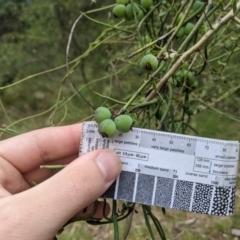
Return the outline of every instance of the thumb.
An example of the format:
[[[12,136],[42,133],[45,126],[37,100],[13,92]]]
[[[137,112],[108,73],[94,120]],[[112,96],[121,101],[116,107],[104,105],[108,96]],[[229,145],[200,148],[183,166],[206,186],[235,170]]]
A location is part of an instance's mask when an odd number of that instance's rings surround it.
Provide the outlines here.
[[[1,223],[0,228],[1,236],[5,239],[45,239],[51,239],[62,226],[72,217],[81,210],[92,203],[108,189],[121,171],[121,163],[115,152],[108,150],[98,150],[86,154],[78,158],[57,174],[33,188],[21,193],[1,199],[0,204],[0,221]]]

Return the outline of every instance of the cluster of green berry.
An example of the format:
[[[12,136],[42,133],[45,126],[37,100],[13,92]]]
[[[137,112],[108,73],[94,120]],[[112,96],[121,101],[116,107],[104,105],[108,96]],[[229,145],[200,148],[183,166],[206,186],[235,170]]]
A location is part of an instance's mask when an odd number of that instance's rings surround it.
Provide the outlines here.
[[[182,26],[176,34],[176,36],[179,38],[183,38],[181,37],[185,36],[189,35],[192,30],[193,29],[195,25],[193,23],[189,22],[184,26]]]
[[[104,137],[110,138],[114,136],[117,130],[122,133],[125,133],[132,129],[131,128],[133,124],[133,120],[132,117],[126,114],[119,115],[113,118],[112,114],[108,108],[104,107],[99,107],[95,110],[94,115],[94,120],[99,124],[98,127],[98,131],[101,136]]]
[[[179,38],[183,38],[181,37],[185,36],[189,35],[192,30],[193,29],[195,25],[191,22],[189,22],[187,23],[179,29],[179,30],[176,35]],[[195,1],[191,8],[190,12],[195,12],[201,10],[199,9],[204,9],[204,5],[205,5],[203,2],[199,1]],[[180,13],[176,21],[176,24],[178,24],[181,20],[183,17],[183,13]]]
[[[190,89],[194,89],[198,87],[198,81],[196,80],[193,72],[189,70],[189,64],[187,61],[183,63],[180,69],[175,73],[173,77],[172,77],[167,81],[169,82],[173,85],[177,87],[182,87],[184,83]]]
[[[126,20],[133,20],[134,18],[134,10],[139,21],[140,20],[144,17],[145,12],[150,9],[153,4],[153,1],[151,0],[141,0],[141,1],[140,5],[135,2],[134,1],[132,5],[129,0],[116,0],[116,4],[117,3],[112,10],[113,15],[117,18],[123,18]]]

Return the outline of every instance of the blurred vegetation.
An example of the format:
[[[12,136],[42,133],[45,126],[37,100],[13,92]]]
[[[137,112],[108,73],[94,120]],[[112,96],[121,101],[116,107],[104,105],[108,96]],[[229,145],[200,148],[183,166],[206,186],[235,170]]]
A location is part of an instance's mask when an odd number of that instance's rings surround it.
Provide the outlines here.
[[[116,1],[90,1],[56,0],[52,1],[42,0],[0,0],[0,70],[0,107],[1,139],[32,130],[48,126],[69,124],[79,122],[85,119],[92,119],[93,110],[82,96],[94,107],[105,105],[119,111],[120,106],[95,94],[94,92],[124,101],[130,98],[144,80],[144,74],[139,73],[139,55],[130,60],[126,57],[141,46],[136,38],[129,38],[127,33],[106,31],[107,27],[89,20],[85,16],[80,19],[73,32],[68,58],[70,68],[76,64],[72,70],[73,74],[67,75],[66,60],[66,53],[72,26],[80,13],[114,4]],[[229,90],[240,85],[238,65],[239,59],[239,27],[228,23],[221,34],[210,42],[210,59],[223,55],[202,73],[198,76],[199,86],[193,93],[190,103],[194,110],[194,114],[191,118],[191,127],[185,131],[189,134],[223,139],[240,140],[240,88],[231,95],[224,98],[220,102],[216,100]],[[163,216],[159,209],[154,209],[170,239],[232,239],[230,232],[231,226],[240,227],[235,217],[220,218],[171,210],[167,211],[167,215]],[[94,226],[78,223],[69,227],[67,231],[62,234],[59,239],[112,239],[113,231],[112,226]],[[129,239],[150,239],[144,223],[143,216],[139,213],[140,218],[135,216]],[[113,26],[121,22],[112,17],[111,7],[101,11],[97,11],[88,16]],[[163,21],[164,12],[159,12],[159,29]],[[196,222],[189,227],[184,221],[194,218]],[[126,22],[125,28],[131,32],[134,24]],[[197,59],[193,69],[197,71],[202,63]],[[174,47],[181,45],[181,41],[177,39]],[[147,93],[143,93],[137,98],[138,102]],[[163,29],[160,29],[157,37],[161,36]],[[238,201],[236,211],[240,210]],[[223,36],[223,42],[218,40]],[[179,228],[178,222],[183,223]],[[214,100],[217,104],[211,105]],[[153,35],[150,40],[155,40]],[[216,5],[219,1],[213,1]],[[169,22],[164,23],[168,27]],[[146,30],[143,35],[147,34]]]

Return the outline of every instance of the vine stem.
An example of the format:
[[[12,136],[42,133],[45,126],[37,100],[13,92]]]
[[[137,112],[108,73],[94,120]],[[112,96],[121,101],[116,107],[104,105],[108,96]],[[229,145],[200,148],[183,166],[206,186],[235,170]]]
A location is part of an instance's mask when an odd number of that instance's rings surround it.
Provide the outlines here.
[[[147,44],[143,47],[142,47],[134,52],[128,55],[128,58],[131,58],[147,49],[148,48],[152,46],[158,42],[163,40],[173,33],[176,30],[177,26],[175,27],[168,32],[162,36]],[[200,9],[198,10],[190,16],[184,20],[183,25],[193,19],[202,9]],[[139,28],[141,26],[142,22],[144,22],[149,13],[152,12],[153,8],[152,10],[148,12],[146,16],[143,18],[139,24]]]
[[[93,91],[92,92],[98,96],[107,100],[109,100],[120,105],[125,105],[126,103],[127,102],[123,102],[115,99],[108,96],[105,96],[97,92]],[[137,104],[132,104],[135,105]]]
[[[146,101],[150,101],[151,100],[155,97],[156,93],[160,91],[163,86],[167,81],[178,69],[187,58],[205,44],[209,38],[213,36],[216,32],[230,20],[235,16],[235,15],[232,9],[231,11],[224,16],[221,20],[221,21],[216,23],[212,25],[212,29],[209,29],[204,35],[197,43],[184,53],[182,55],[171,68],[163,77],[158,83],[156,86],[156,91],[152,90],[148,96],[147,95]],[[149,78],[153,78],[158,73],[157,69]],[[240,10],[240,1],[237,5],[236,13]],[[149,81],[149,80],[150,79],[146,80]]]
[[[139,88],[133,95],[130,99],[121,109],[119,113],[120,114],[126,111],[127,109],[133,102],[137,97],[145,88],[152,80],[153,78],[151,75]],[[159,69],[161,69],[164,65],[163,61],[162,64],[161,63]]]
[[[152,240],[155,240],[155,238],[148,218],[147,208],[146,210],[147,207],[144,205],[142,205],[142,208],[145,220],[145,223],[151,236]]]
[[[114,200],[112,202],[112,219],[114,227],[114,240],[119,240],[119,234],[118,223],[116,214],[117,212],[117,202],[118,201]]]
[[[190,10],[193,3],[193,0],[191,0],[188,4],[188,6],[185,13],[179,23],[174,30],[172,34],[169,38],[166,44],[165,45],[158,54],[157,57],[160,57],[166,50],[167,52],[167,50],[169,46],[172,42],[178,32],[183,25],[183,24],[185,21],[186,17]],[[187,1],[183,4],[187,4],[188,1]]]
[[[43,169],[56,170],[60,170],[66,167],[68,165],[40,165],[40,168]]]
[[[80,13],[82,14],[88,19],[93,22],[98,24],[102,25],[111,29],[117,30],[119,31],[128,33],[133,34],[133,32],[125,29],[124,28],[120,28],[104,23],[94,19],[90,17],[86,14],[84,13]],[[121,23],[123,22],[122,20]]]
[[[85,13],[88,14],[94,13],[100,11],[104,10],[109,9],[115,6],[117,4],[113,4],[111,5],[110,5],[103,7],[91,10],[86,11]]]

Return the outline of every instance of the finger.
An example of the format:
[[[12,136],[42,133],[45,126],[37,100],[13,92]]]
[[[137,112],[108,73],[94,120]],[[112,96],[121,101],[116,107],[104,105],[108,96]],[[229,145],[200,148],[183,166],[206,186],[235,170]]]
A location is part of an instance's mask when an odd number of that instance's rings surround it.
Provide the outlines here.
[[[107,190],[121,171],[121,164],[119,159],[113,151],[107,150],[98,150],[86,154],[74,161],[56,175],[31,189],[13,196],[1,199],[2,203],[0,210],[0,222],[8,222],[0,225],[1,238],[5,239],[16,239],[20,236],[24,239],[48,239],[56,234],[56,233],[72,216],[76,215],[79,211],[92,203]],[[27,222],[28,228],[23,227]]]
[[[45,169],[40,169],[39,165],[38,167],[26,173],[22,174],[11,164],[8,162],[0,158],[0,169],[2,169],[0,176],[0,183],[6,190],[12,194],[15,194],[24,191],[28,189],[32,186],[34,185],[34,183],[38,184],[57,173],[58,171],[51,170]],[[77,154],[74,154],[73,156],[50,162],[46,162],[46,164],[68,164],[72,161],[77,158]]]
[[[1,184],[0,186],[0,198],[4,198],[5,197],[11,196],[11,193],[6,190]]]
[[[82,124],[77,124],[68,126],[60,127],[54,127],[46,128],[34,131],[11,138],[0,142],[0,156],[8,161],[13,165],[21,172],[27,172],[37,167],[38,166],[47,162],[70,156],[74,154],[78,153],[81,132],[82,128]]]

